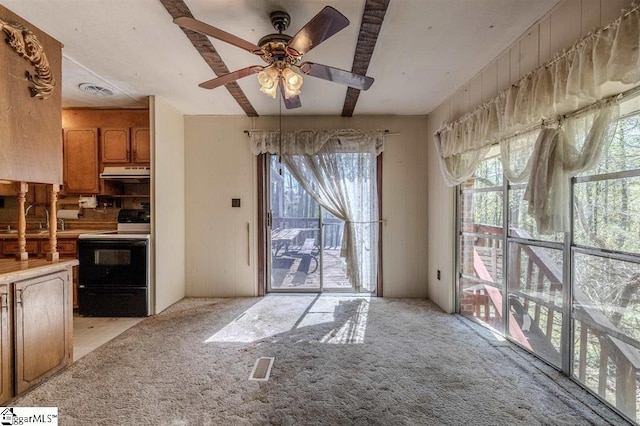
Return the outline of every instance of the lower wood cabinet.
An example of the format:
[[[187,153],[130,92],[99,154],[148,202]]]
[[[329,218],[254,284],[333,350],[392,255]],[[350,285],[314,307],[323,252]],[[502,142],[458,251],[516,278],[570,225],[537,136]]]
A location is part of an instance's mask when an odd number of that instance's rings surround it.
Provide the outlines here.
[[[73,332],[73,317],[71,299],[72,289],[71,282],[72,266],[66,266],[57,271],[49,271],[45,274],[10,283],[0,284],[0,355],[2,363],[0,381],[0,404],[5,402],[33,387],[72,362],[73,352],[72,340]]]
[[[50,375],[72,362],[72,317],[70,273],[67,271],[43,276],[15,283],[14,294],[15,318],[15,392],[19,394],[34,386]]]
[[[13,344],[11,308],[13,305],[11,284],[0,284],[0,360],[1,364],[0,373],[0,403],[4,402],[12,398],[14,394],[13,389],[13,377],[14,373],[13,360]]]

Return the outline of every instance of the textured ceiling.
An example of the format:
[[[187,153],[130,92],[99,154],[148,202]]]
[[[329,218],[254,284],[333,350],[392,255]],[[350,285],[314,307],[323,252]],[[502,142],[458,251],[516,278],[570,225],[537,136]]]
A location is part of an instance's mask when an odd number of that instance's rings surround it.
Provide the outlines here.
[[[224,87],[208,90],[200,88],[197,84],[216,77],[159,0],[0,0],[1,4],[54,37],[63,43],[63,107],[129,107],[144,106],[147,95],[158,95],[187,115],[245,115],[243,110]],[[485,65],[497,56],[559,1],[551,0],[391,0],[386,13],[367,73],[376,80],[370,90],[360,92],[353,114],[426,115],[470,79]],[[274,32],[269,20],[270,11],[284,10],[291,15],[291,24],[286,33],[293,35],[326,5],[331,5],[350,19],[350,25],[305,55],[305,60],[351,71],[365,0],[183,0],[195,18],[254,43],[266,34]],[[345,101],[347,87],[306,76],[300,97],[303,107],[287,111],[287,115],[340,115]],[[254,76],[239,80],[238,84],[259,115],[278,115],[278,101],[261,94]],[[259,57],[215,39],[210,40],[229,70],[233,70],[261,63]],[[77,88],[81,82],[105,86],[115,93],[109,97],[90,95]]]

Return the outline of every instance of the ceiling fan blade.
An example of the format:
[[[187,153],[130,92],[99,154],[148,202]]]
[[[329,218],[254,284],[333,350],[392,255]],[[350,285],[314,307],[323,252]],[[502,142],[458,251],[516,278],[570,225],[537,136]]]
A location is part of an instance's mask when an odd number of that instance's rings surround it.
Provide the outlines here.
[[[250,66],[221,76],[207,81],[200,84],[199,86],[206,89],[213,89],[218,87],[232,82],[245,77],[255,74],[263,70],[265,68],[261,66]]]
[[[301,106],[301,102],[299,96],[295,96],[288,99],[284,96],[285,91],[283,83],[281,79],[279,83],[279,88],[281,95],[282,99],[286,109],[291,109],[300,108]]]
[[[349,20],[337,10],[327,5],[301,29],[297,32],[289,42],[287,47],[293,49],[301,55],[306,53],[319,44],[349,25]]]
[[[304,62],[298,67],[303,74],[345,85],[361,90],[368,90],[374,81],[374,79],[370,77],[357,74],[325,65],[308,62]]]
[[[184,28],[209,36],[233,45],[256,55],[263,55],[263,53],[259,46],[256,45],[243,39],[212,26],[187,16],[174,19],[174,23]]]
[[[287,99],[283,97],[283,101],[286,108],[287,109],[291,109],[300,108],[301,106],[301,102],[299,96],[296,96],[289,99]]]

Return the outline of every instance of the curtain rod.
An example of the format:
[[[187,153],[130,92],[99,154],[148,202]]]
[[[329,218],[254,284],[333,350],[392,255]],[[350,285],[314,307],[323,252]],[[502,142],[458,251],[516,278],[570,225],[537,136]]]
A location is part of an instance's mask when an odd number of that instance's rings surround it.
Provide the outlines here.
[[[384,129],[385,136],[395,136],[400,134],[398,133],[390,133],[390,130],[388,129]],[[243,133],[244,133],[248,136],[250,136],[250,130],[244,130]],[[275,131],[278,129],[274,130]]]

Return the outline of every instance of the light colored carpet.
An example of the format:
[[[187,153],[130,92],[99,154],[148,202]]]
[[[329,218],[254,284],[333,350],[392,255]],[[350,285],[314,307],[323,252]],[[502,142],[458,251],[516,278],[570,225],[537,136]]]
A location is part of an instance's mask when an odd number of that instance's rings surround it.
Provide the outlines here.
[[[322,295],[281,295],[262,298],[216,299],[185,299],[159,315],[144,320],[16,401],[13,406],[59,406],[60,425],[246,425],[265,424],[292,425],[533,425],[620,424],[624,421],[575,384],[538,360],[494,336],[489,331],[455,315],[444,314],[429,301]],[[276,357],[269,382],[247,380],[257,357]]]

